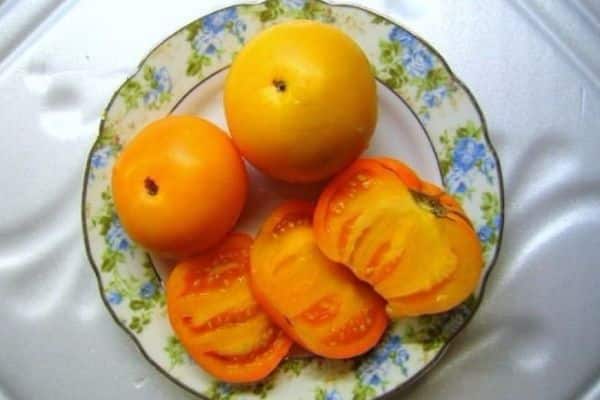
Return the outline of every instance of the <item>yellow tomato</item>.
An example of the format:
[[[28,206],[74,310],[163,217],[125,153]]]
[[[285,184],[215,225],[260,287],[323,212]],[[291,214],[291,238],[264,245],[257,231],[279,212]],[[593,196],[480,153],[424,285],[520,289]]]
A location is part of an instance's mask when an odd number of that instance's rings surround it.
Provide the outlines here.
[[[169,116],[148,125],[126,146],[115,163],[112,174],[112,189],[116,210],[124,228],[133,239],[147,249],[166,256],[181,257],[196,253],[216,244],[233,228],[243,208],[247,193],[247,177],[243,161],[228,136],[212,123],[193,116]]]
[[[360,48],[351,38],[335,27],[314,21],[295,21],[277,25],[258,34],[238,54],[230,70],[225,89],[225,108],[228,125],[235,143],[246,158],[259,169],[273,177],[292,182],[318,181],[331,176],[353,161],[367,146],[375,128],[377,113],[376,84],[368,60]]]

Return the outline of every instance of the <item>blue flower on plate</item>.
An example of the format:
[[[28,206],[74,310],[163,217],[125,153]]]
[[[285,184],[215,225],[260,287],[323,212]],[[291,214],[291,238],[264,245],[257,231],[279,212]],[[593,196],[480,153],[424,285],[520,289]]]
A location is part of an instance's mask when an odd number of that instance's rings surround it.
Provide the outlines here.
[[[467,186],[465,180],[465,176],[464,172],[453,167],[445,176],[445,182],[447,186],[450,193],[457,194],[462,194],[466,192]]]
[[[484,170],[489,171],[490,171],[496,168],[496,163],[495,159],[491,156],[487,156],[484,160]]]
[[[494,217],[493,222],[493,224],[496,229],[498,229],[501,227],[502,223],[503,220],[501,215],[499,214],[498,214]]]
[[[243,38],[242,35],[245,30],[246,32],[246,25],[242,20],[238,19],[236,19],[232,27],[232,32],[237,36],[239,40],[243,42]]]
[[[433,68],[433,58],[429,51],[425,47],[418,43],[416,43],[409,47],[405,47],[403,53],[402,62],[409,75],[422,78],[426,76],[429,71]]]
[[[391,335],[385,340],[380,348],[383,351],[379,358],[383,360],[390,359],[397,365],[401,365],[405,363],[410,357],[408,352],[403,346],[401,337],[397,335]],[[377,356],[377,350],[376,353]]]
[[[112,152],[111,148],[109,146],[105,146],[98,149],[94,151],[91,157],[91,163],[92,167],[97,169],[105,167],[108,163],[108,159]]]
[[[109,245],[113,250],[122,251],[129,249],[131,246],[131,241],[125,232],[119,220],[115,217],[113,219],[109,229],[106,235],[106,239]]]
[[[156,102],[158,100],[159,96],[160,93],[157,91],[153,89],[147,92],[146,92],[143,98],[145,104],[152,104]]]
[[[163,66],[163,67],[156,69],[153,76],[154,80],[156,84],[156,90],[162,93],[171,91],[172,85],[171,79],[167,68]]]
[[[390,353],[391,347],[387,346],[387,342],[385,342],[376,348],[371,357],[372,361],[378,364],[381,364],[388,360]]]
[[[209,15],[203,18],[202,23],[202,29],[206,32],[216,34],[224,30],[228,22],[233,21],[237,18],[237,13],[236,8],[232,7],[225,9]]]
[[[478,234],[479,238],[482,242],[488,242],[494,233],[494,230],[488,225],[484,225],[478,230]]]
[[[406,48],[412,48],[417,42],[415,37],[411,34],[405,30],[397,26],[396,26],[389,32],[389,39],[396,42],[400,43]]]
[[[145,104],[153,104],[160,100],[160,95],[163,93],[169,93],[172,88],[172,82],[167,68],[163,66],[163,67],[154,70],[152,74],[151,81],[151,85],[152,89],[145,93],[144,98]]]
[[[200,31],[196,36],[193,41],[193,46],[196,51],[201,54],[206,54],[210,55],[216,53],[217,49],[216,44],[219,44],[220,42],[215,36],[215,35],[209,32]]]
[[[494,176],[492,172],[496,167],[496,163],[493,157],[489,154],[487,154],[483,159],[480,169],[486,176],[489,182],[493,184]]]
[[[111,291],[111,292],[106,293],[106,299],[110,304],[117,305],[121,303],[122,301],[122,297],[121,293],[115,291]]]
[[[375,386],[379,385],[383,383],[387,374],[389,364],[377,362],[376,360],[370,360],[360,365],[358,370],[358,374],[360,381],[365,383],[369,385]]]
[[[460,170],[465,172],[471,169],[479,159],[482,159],[485,155],[485,148],[483,144],[470,137],[464,137],[459,139],[456,143],[453,154],[453,165]]]
[[[432,56],[428,49],[420,43],[417,40],[413,35],[399,27],[394,27],[389,34],[389,40],[399,43],[403,46],[402,62],[407,72],[411,75],[417,77],[425,77],[429,71],[433,68],[434,61]]]
[[[447,95],[447,90],[445,86],[441,86],[431,90],[424,93],[422,98],[425,104],[430,108],[437,106],[439,106]]]
[[[238,18],[237,11],[235,8],[229,8],[204,17],[202,21],[202,28],[192,40],[192,47],[200,54],[211,55],[216,54],[219,48],[222,47],[222,38],[220,34],[226,29],[238,38],[239,42],[243,42],[243,33],[246,29],[246,23]]]
[[[292,9],[301,9],[305,6],[306,0],[281,0],[281,4],[286,7]]]
[[[402,365],[408,361],[410,357],[410,355],[407,350],[403,347],[399,347],[394,353],[392,358],[393,362],[397,365]]]
[[[341,395],[337,390],[333,389],[334,390],[328,390],[325,395],[325,400],[343,400],[342,396]]]
[[[139,293],[142,298],[149,298],[153,297],[156,292],[156,285],[152,282],[145,282],[141,287]]]
[[[396,365],[400,366],[404,373],[406,369],[403,364],[408,360],[410,356],[408,352],[404,347],[400,336],[396,335],[390,335],[385,338],[383,342],[379,345],[359,367],[357,372],[360,380],[369,385],[380,385],[384,383],[390,364],[389,360]]]

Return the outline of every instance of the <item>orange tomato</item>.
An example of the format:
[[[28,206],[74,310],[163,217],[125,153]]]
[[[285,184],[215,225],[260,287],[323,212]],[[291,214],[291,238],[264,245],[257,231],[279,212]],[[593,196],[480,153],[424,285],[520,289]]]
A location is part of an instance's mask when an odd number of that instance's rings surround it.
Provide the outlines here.
[[[193,116],[170,116],[149,124],[126,145],[116,162],[112,174],[112,189],[116,210],[125,230],[137,242],[148,249],[166,256],[181,258],[209,248],[219,242],[234,226],[243,208],[247,193],[247,176],[242,159],[231,141],[225,133],[208,121]]]
[[[360,159],[330,182],[319,198],[315,213],[315,232],[318,244],[324,253],[334,260],[349,266],[357,277],[373,285],[374,289],[388,301],[388,313],[394,317],[435,313],[448,310],[463,301],[475,288],[478,282],[482,264],[481,248],[474,230],[459,203],[435,185],[422,181],[406,164],[390,159]]]
[[[451,196],[435,185],[422,180],[406,165],[396,160],[387,158],[381,158],[377,160],[388,168],[394,171],[416,195],[421,207],[425,207],[435,214],[439,216],[438,221],[444,236],[449,240],[450,246],[458,260],[458,266],[454,273],[447,279],[430,290],[419,293],[411,296],[388,298],[388,311],[391,315],[402,316],[412,316],[444,312],[465,300],[475,289],[479,281],[483,264],[481,245],[477,235],[460,204]]]
[[[313,205],[303,202],[294,201],[285,203],[274,211],[264,223],[251,251],[251,285],[257,300],[278,325],[291,337],[308,350],[321,356],[333,358],[348,358],[364,353],[374,346],[383,334],[388,322],[384,307],[385,303],[369,286],[356,279],[349,270],[325,257],[317,247],[312,228]]]
[[[167,303],[169,319],[178,338],[195,361],[208,372],[218,378],[228,382],[250,382],[262,379],[272,372],[290,349],[292,342],[270,319],[253,298],[248,282],[249,266],[249,253],[252,240],[249,236],[241,234],[230,234],[221,244],[207,252],[193,258],[178,263],[169,277],[167,284]]]
[[[314,21],[295,21],[280,24],[265,30],[249,41],[236,57],[229,72],[225,88],[225,108],[228,125],[237,146],[250,162],[268,175],[290,182],[307,182],[321,180],[331,176],[354,160],[367,146],[375,128],[377,115],[376,83],[368,60],[358,45],[337,27]]]

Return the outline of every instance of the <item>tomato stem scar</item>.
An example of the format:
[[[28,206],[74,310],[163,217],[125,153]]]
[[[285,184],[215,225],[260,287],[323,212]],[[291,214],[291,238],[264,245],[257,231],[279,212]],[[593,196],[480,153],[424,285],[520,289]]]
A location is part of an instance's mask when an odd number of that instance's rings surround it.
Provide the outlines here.
[[[286,85],[285,81],[277,79],[274,79],[272,83],[274,83],[273,84],[279,92],[284,92],[286,89]]]
[[[151,178],[150,177],[146,177],[144,181],[144,185],[148,194],[152,196],[153,196],[157,194],[159,190],[159,188],[155,181]]]

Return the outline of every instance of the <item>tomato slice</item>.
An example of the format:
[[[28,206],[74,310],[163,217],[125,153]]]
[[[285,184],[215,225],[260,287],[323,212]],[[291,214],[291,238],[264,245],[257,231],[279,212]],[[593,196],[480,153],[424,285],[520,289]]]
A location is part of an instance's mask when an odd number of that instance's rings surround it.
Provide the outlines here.
[[[373,285],[378,292],[385,297],[410,295],[430,289],[448,278],[456,268],[456,259],[447,240],[443,236],[434,215],[418,206],[412,190],[399,176],[400,172],[375,159],[362,159],[357,161],[331,182],[320,197],[315,211],[315,232],[319,246],[330,258],[349,266],[358,277]],[[418,178],[411,170],[401,171],[411,186],[421,188]]]
[[[421,181],[411,169],[403,163],[389,158],[378,158],[378,162],[398,175],[407,185],[411,191],[420,195],[421,207],[428,208],[432,214],[438,216],[438,223],[442,226],[443,235],[449,239],[451,247],[457,258],[459,266],[451,276],[430,290],[410,296],[388,298],[388,313],[394,317],[413,316],[424,314],[444,312],[461,303],[474,289],[479,281],[483,263],[481,245],[470,221],[458,201],[439,187],[426,181]]]
[[[451,277],[430,290],[410,296],[389,298],[387,310],[389,315],[394,317],[413,316],[424,314],[438,313],[446,311],[458,305],[470,295],[479,282],[483,261],[479,239],[469,224],[462,220],[451,220],[447,219],[440,222],[451,241],[452,248],[460,261],[460,265]]]
[[[388,322],[384,301],[367,285],[359,280],[345,267],[327,258],[317,247],[312,227],[313,204],[292,200],[277,208],[264,223],[251,251],[251,285],[257,300],[286,333],[309,351],[322,356],[332,358],[348,358],[364,353],[374,346],[383,334]]]
[[[241,234],[230,234],[219,246],[199,256],[178,263],[169,277],[167,284],[167,303],[169,319],[174,330],[183,345],[197,363],[214,376],[228,382],[250,382],[262,379],[273,371],[291,347],[292,341],[278,326],[273,323],[253,297],[249,284],[249,254],[252,240],[249,236]]]
[[[388,301],[388,314],[393,317],[434,313],[447,310],[463,301],[476,287],[483,262],[479,243],[475,231],[460,204],[451,196],[435,185],[420,179],[416,173],[402,162],[389,158],[359,159],[330,182],[321,195],[316,206],[314,223],[317,242],[322,251],[334,260],[348,266],[356,276],[372,285],[378,293]]]

